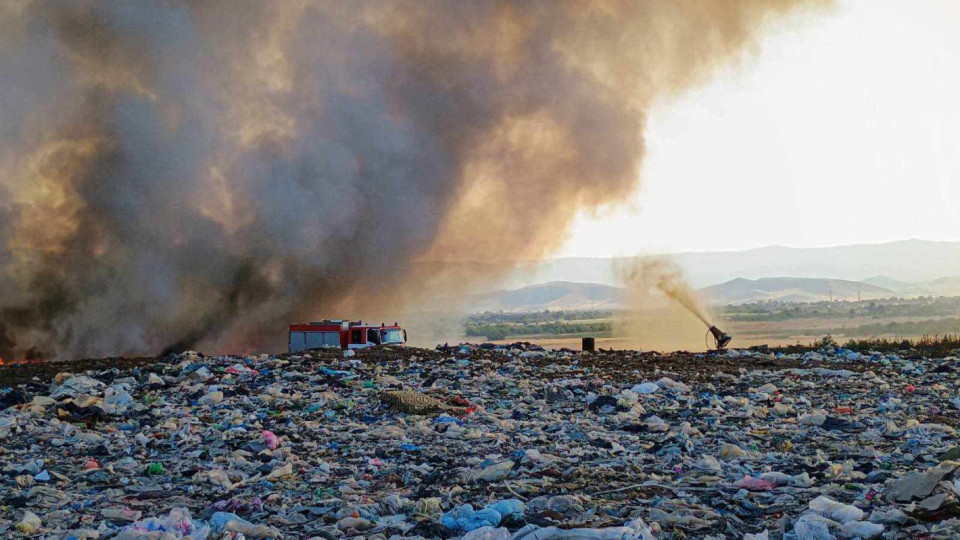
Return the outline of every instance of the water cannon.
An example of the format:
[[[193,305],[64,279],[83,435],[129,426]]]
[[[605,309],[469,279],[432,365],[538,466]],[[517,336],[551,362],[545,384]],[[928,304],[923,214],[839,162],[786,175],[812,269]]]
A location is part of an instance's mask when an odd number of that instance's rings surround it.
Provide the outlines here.
[[[709,328],[709,332],[713,335],[715,342],[715,346],[716,350],[721,350],[725,349],[732,339],[732,336],[731,336],[717,328],[716,326],[712,326]]]

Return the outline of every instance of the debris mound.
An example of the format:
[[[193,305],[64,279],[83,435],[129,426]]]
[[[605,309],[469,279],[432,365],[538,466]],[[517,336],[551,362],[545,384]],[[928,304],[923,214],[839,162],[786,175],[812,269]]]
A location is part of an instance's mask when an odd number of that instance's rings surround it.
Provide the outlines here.
[[[464,345],[427,350],[408,347],[374,347],[346,356],[339,350],[310,351],[293,355],[207,356],[189,352],[154,361],[105,359],[53,365],[0,366],[0,539],[207,540],[392,538],[714,540],[948,539],[960,536],[960,447],[953,419],[960,410],[956,357],[925,358],[913,352],[864,354],[831,347],[798,355],[736,349],[711,354],[551,350],[520,342],[508,346]]]
[[[381,397],[383,402],[397,411],[409,414],[418,415],[425,415],[445,412],[458,414],[462,415],[467,413],[467,409],[463,407],[458,407],[449,405],[439,400],[426,395],[420,392],[408,390],[392,390],[383,393]]]

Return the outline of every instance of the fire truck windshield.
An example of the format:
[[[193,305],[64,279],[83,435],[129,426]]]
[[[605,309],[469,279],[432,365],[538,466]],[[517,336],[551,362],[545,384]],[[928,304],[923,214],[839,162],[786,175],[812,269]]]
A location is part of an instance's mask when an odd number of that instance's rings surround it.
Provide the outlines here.
[[[401,330],[397,329],[382,329],[381,332],[382,339],[382,343],[386,344],[389,343],[403,343],[403,336]]]

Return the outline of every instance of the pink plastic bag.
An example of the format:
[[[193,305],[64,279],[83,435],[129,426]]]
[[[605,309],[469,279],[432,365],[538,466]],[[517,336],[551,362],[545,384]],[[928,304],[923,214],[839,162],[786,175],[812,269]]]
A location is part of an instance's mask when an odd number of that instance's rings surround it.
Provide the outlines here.
[[[775,486],[769,482],[758,478],[754,478],[747,475],[735,484],[736,487],[753,491],[768,491],[774,489]]]
[[[280,442],[280,438],[275,434],[273,432],[264,430],[261,434],[264,439],[267,446],[270,450],[275,450],[279,446]]]
[[[236,375],[255,375],[259,373],[255,370],[238,363],[228,367],[224,370],[228,373]]]

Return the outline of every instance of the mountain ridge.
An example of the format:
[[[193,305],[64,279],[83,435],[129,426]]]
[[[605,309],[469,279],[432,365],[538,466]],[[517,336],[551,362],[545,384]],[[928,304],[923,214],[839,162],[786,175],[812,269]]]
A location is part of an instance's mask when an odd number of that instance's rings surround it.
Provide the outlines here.
[[[726,282],[702,288],[698,291],[705,302],[716,305],[767,301],[810,302],[833,300],[863,300],[904,296],[960,296],[960,276],[936,279],[918,284],[894,281],[916,292],[886,287],[866,281],[823,278],[771,277],[757,279],[735,278]],[[552,281],[510,289],[503,289],[486,293],[466,295],[460,301],[471,312],[493,311],[522,312],[597,309],[624,309],[629,307],[629,292],[625,288],[603,284],[566,281]],[[938,284],[942,288],[939,292],[934,290]],[[888,280],[885,276],[873,276]]]
[[[737,278],[724,283],[704,288],[699,291],[706,301],[713,304],[732,304],[774,300],[779,301],[804,302],[815,302],[829,299],[842,300],[885,298],[897,295],[892,290],[860,281],[818,278],[772,277],[756,279]]]
[[[926,282],[960,274],[960,242],[911,239],[885,243],[848,245],[812,248],[800,248],[784,246],[768,246],[739,251],[687,252],[665,255],[683,270],[694,287],[704,287],[723,283],[739,277],[754,279],[776,276],[863,281],[868,277],[881,275],[903,282]],[[585,257],[565,257],[540,261],[522,261],[515,271],[509,273],[504,286],[511,288],[553,281],[567,281],[604,284],[616,286],[621,284],[616,267],[628,264],[637,257],[590,258]]]

